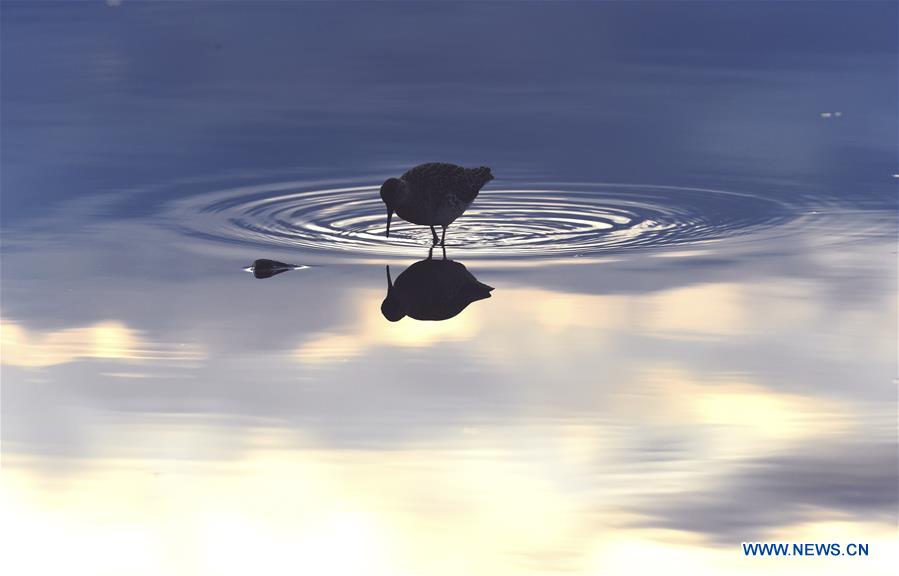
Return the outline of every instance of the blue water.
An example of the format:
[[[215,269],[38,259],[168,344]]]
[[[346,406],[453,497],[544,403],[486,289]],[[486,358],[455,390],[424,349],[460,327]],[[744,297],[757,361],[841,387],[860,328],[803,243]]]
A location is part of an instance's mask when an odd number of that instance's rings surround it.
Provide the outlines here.
[[[740,541],[868,542],[890,549],[896,529],[897,6],[893,3],[296,3],[276,2],[140,3],[0,3],[0,169],[3,495],[16,552],[2,561],[15,574],[30,562],[40,572],[217,574],[280,571],[288,564],[315,574],[480,574],[641,573],[664,568],[687,573],[758,572],[763,564],[740,557]],[[385,179],[427,160],[490,167],[496,178],[447,233],[446,258],[466,267],[413,263],[428,259],[430,230],[394,220],[389,240],[378,188]],[[411,314],[395,323],[385,318],[386,265],[398,287]],[[844,562],[825,559],[764,566],[818,574],[846,570]],[[258,280],[244,270],[262,257],[303,267]],[[475,280],[494,288],[461,308],[448,286]],[[889,573],[895,559],[884,551],[851,564],[865,573]],[[421,310],[453,317],[442,321],[415,320]]]

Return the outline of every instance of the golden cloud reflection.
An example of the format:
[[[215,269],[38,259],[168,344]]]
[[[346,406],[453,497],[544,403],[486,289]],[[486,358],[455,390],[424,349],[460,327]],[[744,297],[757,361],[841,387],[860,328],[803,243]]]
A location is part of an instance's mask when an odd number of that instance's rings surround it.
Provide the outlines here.
[[[817,313],[784,294],[770,294],[770,287],[757,294],[751,286],[727,283],[701,284],[642,294],[579,294],[527,288],[500,288],[489,301],[480,306],[470,308],[450,320],[438,322],[422,322],[407,318],[392,324],[384,320],[377,312],[384,295],[381,291],[364,290],[357,292],[353,312],[347,315],[348,323],[342,330],[313,334],[295,350],[295,358],[306,363],[321,363],[358,357],[377,347],[419,348],[444,343],[479,339],[479,350],[486,353],[492,350],[497,359],[513,357],[526,333],[560,333],[573,328],[589,328],[592,338],[618,332],[628,332],[661,339],[720,339],[759,333],[771,329],[772,324],[804,322]],[[762,320],[754,312],[764,299],[768,314]]]
[[[185,459],[94,460],[68,471],[65,484],[42,482],[37,461],[14,459],[3,471],[2,498],[6,527],[3,566],[11,573],[118,575],[180,573],[217,575],[292,572],[321,575],[435,575],[482,574],[491,576],[541,574],[725,573],[840,574],[848,568],[844,559],[812,558],[794,562],[743,558],[737,542],[731,547],[715,546],[694,533],[637,526],[627,507],[666,483],[671,472],[662,465],[631,475],[613,450],[604,450],[610,430],[585,426],[484,427],[475,436],[461,434],[432,439],[427,449],[326,450],[308,438],[297,445],[296,431],[253,430],[241,435],[246,446],[232,461],[209,461]],[[834,521],[822,513],[821,520],[780,527],[771,536],[782,541],[862,541],[878,552],[869,558],[853,559],[852,569],[865,574],[891,574],[893,527],[857,521]],[[570,442],[592,444],[598,460],[564,457]],[[524,436],[545,438],[545,446],[536,451],[515,440]],[[190,427],[184,427],[182,442],[204,451]],[[695,476],[692,488],[701,490],[708,478]],[[156,431],[143,428],[144,441],[151,443]]]
[[[199,360],[205,356],[202,350],[196,345],[165,344],[149,342],[137,331],[120,322],[106,321],[83,327],[41,332],[29,330],[14,322],[0,320],[0,363],[11,366],[28,367],[43,367],[67,363],[82,359],[102,359],[136,361],[157,360],[172,361]]]
[[[474,337],[481,329],[480,318],[470,310],[448,320],[437,322],[420,322],[408,318],[395,323],[388,323],[378,312],[384,295],[381,291],[363,290],[356,295],[356,308],[350,316],[356,322],[351,329],[343,333],[329,332],[314,334],[294,351],[294,357],[305,363],[325,363],[343,360],[363,354],[369,349],[381,346],[421,348],[444,342],[463,341]]]
[[[633,420],[651,422],[656,426],[688,430],[697,438],[701,438],[705,458],[746,458],[767,455],[794,448],[798,443],[809,441],[835,441],[858,430],[860,409],[845,401],[823,397],[783,392],[756,384],[746,376],[738,377],[695,373],[682,368],[658,364],[644,367],[627,387],[630,393],[612,397],[610,410]]]

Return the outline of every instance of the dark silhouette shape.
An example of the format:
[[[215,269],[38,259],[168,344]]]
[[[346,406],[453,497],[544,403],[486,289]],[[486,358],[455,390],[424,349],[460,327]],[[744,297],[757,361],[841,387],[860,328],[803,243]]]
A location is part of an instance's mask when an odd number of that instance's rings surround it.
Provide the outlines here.
[[[447,226],[464,213],[486,183],[494,179],[489,167],[468,168],[446,163],[426,163],[415,167],[406,172],[399,178],[390,178],[384,182],[380,190],[381,197],[387,208],[387,225],[386,236],[389,237],[391,219],[395,211],[403,219],[411,223],[430,226],[433,237],[433,244],[437,245],[438,239],[434,225],[440,225],[444,231],[439,244],[444,245]]]
[[[388,292],[381,306],[381,312],[388,321],[395,322],[406,316],[419,320],[441,321],[459,315],[470,303],[491,297],[492,287],[478,281],[461,263],[445,259],[435,261],[430,256],[426,259],[412,264],[398,276],[395,283],[391,280],[389,265],[386,267],[388,286]]]
[[[300,266],[267,259],[256,259],[252,265],[245,270],[252,272],[255,278],[260,279],[268,278],[287,271],[304,268],[307,266]]]

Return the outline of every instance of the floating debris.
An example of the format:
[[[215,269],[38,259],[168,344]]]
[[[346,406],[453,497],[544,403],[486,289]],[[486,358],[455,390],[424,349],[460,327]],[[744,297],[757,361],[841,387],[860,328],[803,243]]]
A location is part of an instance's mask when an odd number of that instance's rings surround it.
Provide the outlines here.
[[[834,112],[823,112],[819,114],[823,118],[841,117],[842,116],[842,112],[838,111]]]
[[[252,265],[243,269],[248,272],[252,272],[255,278],[260,279],[268,278],[281,273],[292,270],[296,270],[308,268],[309,266],[289,264],[277,261],[266,259],[256,259]]]

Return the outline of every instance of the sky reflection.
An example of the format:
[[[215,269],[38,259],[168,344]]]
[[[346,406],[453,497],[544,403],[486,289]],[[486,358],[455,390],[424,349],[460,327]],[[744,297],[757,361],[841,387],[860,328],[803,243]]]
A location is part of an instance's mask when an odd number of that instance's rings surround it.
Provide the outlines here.
[[[272,573],[427,575],[452,574],[892,574],[897,563],[896,360],[896,3],[349,3],[1,3],[0,8],[2,247],[1,343],[3,573],[178,574]],[[490,166],[496,177],[448,233],[447,264],[425,261],[431,232],[398,223],[388,242],[378,184],[425,160]],[[740,541],[869,543],[868,558],[745,558]],[[301,271],[269,275],[263,260],[309,266]],[[392,273],[393,290],[385,318],[386,265]],[[261,265],[262,281],[244,271],[250,261]]]

